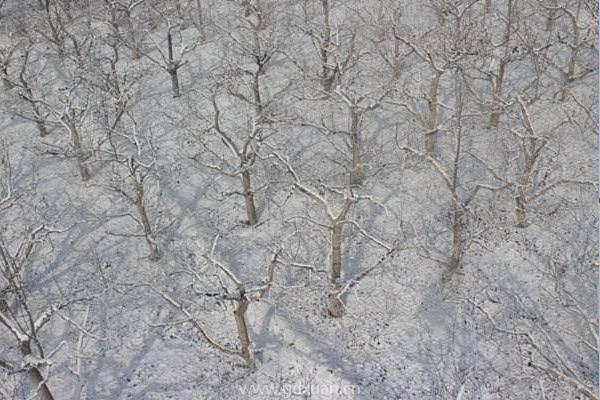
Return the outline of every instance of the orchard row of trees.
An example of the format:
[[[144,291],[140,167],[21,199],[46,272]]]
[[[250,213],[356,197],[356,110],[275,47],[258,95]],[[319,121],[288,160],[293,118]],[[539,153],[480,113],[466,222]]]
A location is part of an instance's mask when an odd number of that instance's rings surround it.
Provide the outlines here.
[[[432,0],[428,1],[242,0],[111,0],[97,1],[41,0],[24,2],[0,1],[0,71],[6,105],[3,114],[24,127],[15,137],[2,133],[0,158],[0,271],[0,319],[3,344],[11,337],[19,352],[0,360],[0,367],[10,372],[25,372],[42,400],[54,399],[48,383],[53,351],[48,351],[41,333],[57,319],[67,322],[83,339],[102,340],[86,327],[90,303],[114,290],[147,288],[183,316],[214,349],[239,356],[247,366],[254,362],[247,311],[278,287],[278,277],[308,273],[329,279],[323,303],[330,317],[341,318],[348,311],[344,300],[350,291],[373,272],[402,261],[402,255],[409,251],[443,266],[442,282],[451,284],[470,249],[487,241],[501,227],[542,226],[545,216],[557,212],[579,192],[594,193],[597,140],[597,2],[585,0]],[[199,265],[185,267],[175,292],[156,282],[160,272],[134,283],[124,281],[91,288],[80,280],[69,289],[56,289],[45,280],[55,274],[47,266],[57,238],[64,237],[103,206],[96,196],[109,196],[111,202],[102,215],[113,223],[108,235],[136,246],[143,242],[151,265],[158,271],[174,257],[166,240],[179,226],[164,189],[180,178],[188,189],[202,191],[230,225],[243,218],[235,230],[261,232],[261,225],[273,230],[266,264],[239,268],[220,260],[220,228],[203,235],[208,246]],[[35,204],[47,189],[27,158],[48,160],[41,168],[53,168],[77,177],[78,197],[89,204],[89,214],[76,213],[71,204],[54,205],[55,211],[41,212]],[[238,346],[223,344],[208,330],[186,296],[214,298],[233,304]],[[546,361],[538,371],[597,399],[589,379],[576,374],[564,363]],[[348,256],[360,247],[367,264],[357,269]],[[203,178],[201,182],[172,174],[176,167]],[[10,153],[15,143],[23,142],[28,153]],[[427,203],[428,216],[414,212]],[[190,279],[203,287],[186,288]]]

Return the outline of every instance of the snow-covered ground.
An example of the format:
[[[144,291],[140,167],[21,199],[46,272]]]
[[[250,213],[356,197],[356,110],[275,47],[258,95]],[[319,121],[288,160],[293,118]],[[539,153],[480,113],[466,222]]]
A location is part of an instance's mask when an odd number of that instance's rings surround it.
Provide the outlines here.
[[[597,19],[583,1],[559,0],[554,7],[534,1],[467,2],[431,1],[431,7],[408,1],[158,1],[76,2],[53,0],[20,2],[0,0],[0,67],[5,66],[0,111],[0,399],[46,399],[42,385],[57,399],[90,400],[147,399],[595,399],[598,380],[597,258]],[[173,97],[167,59],[167,31],[172,33],[181,97]],[[334,224],[341,227],[341,277],[331,282]],[[243,316],[251,344],[249,366],[244,357],[236,311],[245,300],[250,301]],[[447,277],[456,231],[457,208],[462,214],[459,268]],[[515,201],[520,189],[527,191],[527,227],[516,227]],[[250,226],[242,179],[248,170],[258,223]],[[498,104],[490,93],[500,62],[507,62]],[[435,125],[436,151],[427,156],[425,139],[430,121]],[[353,142],[365,177],[360,184],[348,185],[355,171]],[[343,317],[332,316],[330,296],[342,291]],[[576,64],[565,100],[560,100],[572,56]],[[493,105],[503,108],[497,126],[489,123]],[[32,118],[42,120],[49,133],[42,138]],[[31,328],[44,313],[51,316],[37,332]],[[431,94],[436,70],[441,73],[435,99]],[[44,382],[32,381],[31,370],[41,371]],[[89,170],[90,179],[81,180],[81,163]],[[323,73],[334,74],[328,91]],[[535,152],[528,179],[522,176]],[[73,128],[79,133],[82,148],[76,146]],[[29,343],[32,354],[25,356],[22,344]],[[161,258],[149,257],[154,244]],[[581,32],[573,32],[572,17]],[[546,15],[555,22],[548,29]]]

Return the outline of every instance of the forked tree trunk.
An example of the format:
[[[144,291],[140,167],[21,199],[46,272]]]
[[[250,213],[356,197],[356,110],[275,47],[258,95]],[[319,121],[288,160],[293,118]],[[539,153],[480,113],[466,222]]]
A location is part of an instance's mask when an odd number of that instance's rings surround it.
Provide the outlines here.
[[[246,298],[243,290],[240,294],[241,297],[234,312],[235,321],[238,335],[240,343],[240,355],[244,360],[247,366],[251,365],[252,361],[252,353],[250,349],[251,344],[248,332],[245,314],[248,308],[249,302]]]
[[[46,383],[46,382],[41,372],[38,367],[34,366],[27,366],[26,373],[32,386],[33,391],[37,393],[38,398],[41,400],[54,400],[54,398]],[[30,342],[21,343],[20,348],[22,355],[26,357],[31,355],[31,351]]]
[[[256,225],[258,221],[256,209],[254,200],[254,196],[251,183],[251,177],[250,172],[246,169],[244,169],[241,174],[242,180],[243,195],[244,197],[248,223],[250,225]]]

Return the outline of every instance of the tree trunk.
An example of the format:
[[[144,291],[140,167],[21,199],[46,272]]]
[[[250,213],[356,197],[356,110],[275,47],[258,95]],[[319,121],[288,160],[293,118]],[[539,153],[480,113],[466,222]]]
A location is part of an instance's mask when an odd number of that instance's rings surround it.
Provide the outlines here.
[[[527,199],[531,184],[531,175],[535,161],[528,157],[525,164],[525,169],[518,182],[517,195],[515,198],[515,208],[516,226],[520,228],[524,228],[528,226],[527,217],[527,211],[528,201]]]
[[[250,348],[250,344],[251,344],[248,332],[245,314],[249,305],[249,301],[245,297],[244,291],[240,292],[241,297],[236,308],[234,312],[235,321],[240,343],[240,355],[244,360],[247,366],[251,365],[252,359],[252,354]]]
[[[515,198],[516,205],[515,208],[516,226],[520,228],[524,228],[528,226],[527,217],[527,202],[525,194],[523,190],[519,188],[518,194]]]
[[[36,126],[40,135],[40,137],[44,137],[47,136],[48,132],[44,122],[44,120],[37,104],[34,102],[33,104],[32,102],[33,111],[34,113]]]
[[[145,239],[149,247],[150,253],[149,258],[154,261],[160,260],[161,255],[158,246],[156,243],[149,220],[144,206],[138,206],[138,212],[140,215],[143,227]]]
[[[550,32],[554,30],[556,18],[556,13],[557,15],[556,9],[550,9],[549,12],[546,22],[545,30],[546,32]],[[553,0],[549,3],[552,7],[556,7],[557,5],[557,0]]]
[[[142,57],[142,53],[136,35],[136,29],[133,24],[133,17],[129,11],[126,12],[127,18],[129,40],[131,43],[132,56],[134,60],[138,60]]]
[[[446,270],[443,277],[443,281],[449,281],[459,266],[462,257],[463,249],[463,223],[462,218],[464,214],[464,211],[460,205],[455,202],[453,208],[453,224],[452,229],[453,235],[452,254]]]
[[[40,400],[54,400],[54,398],[48,387],[44,381],[43,376],[37,367],[31,367],[27,369],[27,375],[33,387],[37,391]]]
[[[553,31],[554,30],[555,22],[555,14],[556,14],[554,10],[552,10],[546,20],[546,22],[545,31],[548,33]]]
[[[171,78],[171,83],[173,95],[176,98],[180,96],[180,91],[178,77],[178,73],[177,73],[179,65],[175,63],[173,56],[173,51],[172,36],[169,28],[167,35],[168,43],[168,59],[167,70]]]
[[[262,118],[263,106],[260,91],[260,75],[262,72],[262,65],[258,64],[257,66],[257,70],[253,77],[253,85],[252,83],[254,101],[255,113],[257,124]],[[258,38],[257,41],[256,39],[258,49]]]
[[[196,24],[196,27],[200,34],[201,38],[201,40],[205,40],[206,38],[206,33],[204,25],[204,19],[203,8],[201,2],[201,0],[196,0],[197,10],[197,18],[198,20]]]
[[[522,139],[523,155],[523,169],[518,181],[515,210],[516,222],[517,227],[523,228],[528,225],[527,218],[528,197],[532,187],[531,177],[535,167],[536,162],[543,145],[539,146],[536,145],[536,134],[528,115],[526,105],[520,101],[521,113],[524,125],[528,135]]]
[[[147,212],[145,208],[144,199],[144,194],[143,189],[140,182],[135,182],[136,193],[137,197],[135,205],[142,224],[145,239],[149,247],[150,252],[149,256],[150,260],[156,261],[160,259],[161,255],[154,234]]]
[[[402,66],[401,62],[402,62],[400,47],[400,40],[396,39],[394,42],[394,50],[393,73],[393,80],[396,81],[400,79],[402,71]]]
[[[178,78],[177,68],[174,66],[168,68],[168,72],[170,76],[171,80],[171,85],[172,89],[173,97],[176,98],[180,97],[180,90]]]
[[[87,167],[85,164],[85,155],[82,146],[81,142],[81,138],[74,120],[74,116],[70,114],[67,124],[71,134],[72,144],[74,149],[80,175],[82,180],[85,181],[89,180],[91,176]]]
[[[26,370],[27,375],[30,381],[34,391],[36,392],[40,400],[54,400],[54,398],[46,383],[44,378],[38,367],[34,366],[28,366]],[[31,350],[30,343],[29,341],[25,343],[21,343],[20,348],[22,355],[26,357],[31,355]]]
[[[342,260],[342,225],[338,221],[334,221],[332,229],[331,242],[331,282],[335,284],[339,280],[341,276]]]
[[[319,54],[321,61],[322,68],[321,77],[323,89],[326,92],[330,92],[333,86],[334,74],[328,62],[329,60],[329,55],[331,44],[331,31],[329,15],[329,4],[328,0],[321,0],[322,5],[323,21],[324,28],[321,41],[319,47]]]
[[[7,64],[3,64],[0,68],[0,74],[3,84],[5,91],[7,91],[11,90],[14,86],[12,82],[8,79],[8,66]]]
[[[490,14],[492,11],[492,0],[485,0],[484,7],[484,13],[486,14]]]
[[[48,132],[44,123],[44,122],[41,121],[37,119],[35,123],[39,133],[40,137],[44,137],[48,135]]]
[[[489,126],[493,128],[497,127],[502,112],[501,108],[501,97],[503,93],[503,89],[506,67],[508,60],[508,56],[506,53],[500,60],[496,78],[494,82],[492,105],[493,103]],[[507,47],[511,48],[511,39],[513,27],[514,9],[513,0],[508,0],[506,13],[507,17],[505,27],[504,38],[504,42]]]
[[[328,299],[327,310],[330,315],[335,318],[342,318],[345,313],[345,306],[341,301],[338,296],[338,289],[334,288],[330,294],[328,295]]]
[[[364,179],[363,172],[363,168],[361,160],[360,152],[359,133],[360,115],[355,108],[351,108],[351,124],[350,137],[351,143],[352,163],[352,167],[350,177],[350,184],[354,186],[362,184]]]
[[[442,74],[442,72],[434,71],[428,101],[428,112],[429,112],[427,124],[427,130],[425,138],[425,142],[426,152],[428,155],[433,157],[435,155],[437,136],[438,106],[438,99],[439,85]]]
[[[499,121],[501,114],[501,109],[500,111],[501,104],[500,100],[503,93],[503,86],[506,64],[504,60],[501,60],[498,69],[498,74],[494,84],[493,93],[493,98],[492,100],[493,104],[492,108],[492,112],[489,123],[490,127],[494,128],[498,126]]]
[[[56,25],[53,20],[50,8],[50,1],[46,1],[45,5],[46,17],[47,22],[50,29],[51,35],[50,41],[55,44],[57,51],[58,56],[62,57],[64,54],[64,42],[63,38],[59,32],[63,32],[63,27],[61,21],[57,20]]]
[[[576,70],[576,66],[578,54],[578,48],[572,48],[568,66],[567,67],[567,72],[563,74],[563,87],[561,92],[560,101],[563,102],[567,100],[571,92],[570,88],[572,83],[574,82],[574,77]]]
[[[256,225],[258,221],[257,216],[253,193],[251,185],[251,178],[249,170],[244,169],[241,174],[242,178],[243,195],[244,197],[246,209],[248,224],[251,225]]]

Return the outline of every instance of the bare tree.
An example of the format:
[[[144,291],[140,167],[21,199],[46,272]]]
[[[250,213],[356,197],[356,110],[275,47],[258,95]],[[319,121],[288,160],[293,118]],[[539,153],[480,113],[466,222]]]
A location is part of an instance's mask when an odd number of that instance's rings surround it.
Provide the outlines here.
[[[29,97],[22,91],[21,96],[26,97],[29,102],[42,105],[54,118],[55,122],[59,123],[66,129],[69,134],[70,138],[69,148],[65,150],[60,150],[59,154],[63,154],[67,156],[75,158],[81,180],[85,182],[91,178],[87,161],[89,157],[89,151],[85,148],[82,135],[82,128],[85,122],[89,105],[89,93],[86,89],[81,80],[76,80],[70,87],[62,88],[59,93],[57,104],[52,104],[43,99]]]
[[[245,366],[251,366],[253,362],[252,342],[249,334],[246,314],[250,305],[266,296],[274,283],[275,272],[278,262],[279,251],[274,252],[267,270],[266,278],[259,284],[255,286],[250,286],[242,281],[230,268],[216,259],[214,255],[218,239],[218,234],[212,245],[210,253],[204,256],[214,267],[219,273],[227,277],[233,288],[221,283],[223,293],[210,293],[210,297],[217,297],[222,300],[231,301],[236,305],[233,312],[239,343],[239,348],[235,350],[221,344],[216,341],[201,324],[191,311],[186,308],[184,303],[175,299],[170,295],[152,286],[153,291],[159,295],[168,303],[182,313],[185,317],[212,347],[227,354],[236,354],[243,359]],[[203,281],[205,280],[193,269],[188,269],[186,273]],[[196,292],[197,296],[202,294]]]
[[[320,0],[322,16],[322,31],[316,34],[312,34],[313,43],[318,52],[321,65],[321,79],[323,90],[327,92],[331,92],[335,77],[335,70],[330,61],[330,55],[334,50],[335,46],[336,32],[332,32],[330,13],[330,0]]]
[[[180,45],[181,43],[178,56],[175,56],[173,41],[173,36],[174,32],[177,27],[169,25],[167,31],[167,48],[166,53],[162,50],[160,45],[153,39],[151,33],[147,36],[154,44],[156,49],[160,55],[160,59],[157,58],[151,55],[147,52],[142,53],[143,56],[164,70],[169,74],[171,82],[171,86],[173,97],[180,97],[180,86],[178,74],[178,70],[186,64],[189,61],[185,59],[186,55],[195,49],[198,43],[197,40],[188,45],[184,45],[183,37],[179,31]]]
[[[507,69],[511,63],[521,57],[519,48],[515,45],[513,37],[517,28],[517,13],[514,0],[507,0],[506,7],[506,12],[500,14],[500,19],[504,26],[504,32],[501,41],[496,45],[492,37],[491,42],[493,47],[491,54],[497,67],[495,71],[488,71],[490,81],[492,89],[492,112],[489,123],[491,127],[496,127],[500,119],[502,100],[504,94],[505,78],[507,73]],[[501,52],[498,56],[494,56],[497,51]]]
[[[428,50],[420,48],[415,42],[411,41],[396,33],[395,38],[411,48],[412,52],[418,56],[420,60],[427,64],[431,72],[428,91],[421,96],[426,100],[427,108],[427,112],[421,112],[409,102],[395,102],[395,104],[402,107],[415,117],[424,131],[425,145],[425,150],[428,155],[435,155],[436,139],[440,125],[439,116],[439,110],[440,106],[439,102],[440,84],[442,77],[446,72],[449,66],[447,62],[436,60],[433,54]]]
[[[277,152],[273,152],[274,157],[284,164],[287,170],[292,177],[294,188],[298,189],[302,194],[317,204],[323,211],[326,216],[326,225],[309,217],[303,217],[309,222],[317,226],[325,228],[329,231],[330,256],[330,282],[333,288],[327,307],[332,316],[340,318],[343,314],[343,304],[339,299],[342,273],[343,269],[342,251],[343,247],[343,226],[349,224],[353,226],[366,238],[389,252],[394,248],[390,245],[368,233],[356,220],[349,218],[349,213],[352,207],[360,201],[372,201],[372,197],[355,194],[351,185],[346,186],[343,192],[331,187],[325,186],[321,188],[328,191],[336,197],[342,197],[341,206],[339,200],[329,199],[323,194],[303,182],[294,168],[286,159]]]
[[[557,177],[550,170],[546,170],[543,175],[538,173],[539,169],[538,165],[551,144],[553,137],[570,123],[570,119],[566,118],[558,122],[550,129],[545,129],[543,134],[539,134],[539,129],[536,129],[530,110],[535,103],[535,99],[527,99],[519,95],[516,100],[518,111],[523,128],[522,133],[512,128],[511,132],[516,136],[519,143],[520,154],[519,159],[519,168],[515,188],[515,211],[516,225],[522,228],[528,226],[527,211],[533,201],[560,185],[567,185],[588,184],[594,186],[593,182],[580,179]]]
[[[413,74],[410,80],[405,79],[405,87],[398,91],[397,98],[388,102],[408,112],[410,118],[416,121],[423,132],[424,142],[424,152],[431,157],[436,156],[440,133],[450,118],[443,118],[447,107],[442,100],[441,96],[447,94],[447,88],[443,86],[444,80],[454,68],[460,65],[467,64],[472,57],[477,55],[478,40],[477,17],[474,7],[475,2],[458,1],[451,4],[445,1],[432,1],[432,8],[440,23],[433,29],[428,29],[421,33],[416,33],[404,28],[393,26],[395,39],[399,41],[410,51],[409,56],[414,56],[420,64],[412,65]],[[414,85],[411,80],[420,85],[415,88],[410,88]]]
[[[540,310],[518,294],[506,291],[505,295],[510,299],[509,307],[514,313],[519,313],[524,321],[519,328],[508,326],[498,320],[496,316],[483,305],[468,300],[474,309],[482,313],[495,332],[519,342],[528,350],[519,351],[527,366],[533,370],[546,376],[552,380],[557,379],[567,387],[572,387],[576,392],[591,400],[597,400],[598,396],[595,389],[584,374],[586,368],[594,368],[582,360],[584,355],[575,356],[579,351],[574,348],[567,337],[562,336],[559,328],[551,325]],[[573,318],[581,321],[588,326],[580,334],[585,337],[597,337],[597,322],[594,318],[590,319],[590,314],[582,309],[582,303],[571,294],[567,294],[570,298],[563,300],[567,303]],[[597,348],[594,343],[587,342],[595,353],[597,359]]]
[[[10,64],[14,61],[15,54],[20,44],[19,42],[13,39],[12,35],[8,35],[8,45],[0,46],[0,77],[2,80],[4,89],[7,91],[12,89],[13,85],[9,77],[9,68]]]
[[[33,388],[43,400],[53,400],[54,398],[47,384],[47,378],[43,375],[42,370],[47,364],[45,352],[39,339],[39,333],[50,320],[57,309],[65,307],[53,305],[41,312],[32,309],[27,300],[28,295],[23,281],[26,268],[35,246],[43,236],[49,233],[46,227],[41,226],[30,233],[28,238],[20,245],[18,253],[11,253],[4,239],[0,237],[0,255],[3,286],[0,301],[0,322],[15,339],[24,361],[24,368]],[[11,365],[6,359],[2,362]],[[15,305],[9,306],[9,301]]]
[[[0,211],[7,209],[18,199],[19,195],[14,191],[13,174],[13,169],[8,151],[8,147],[3,140],[0,143],[0,149],[2,149],[0,155]]]
[[[376,141],[373,137],[378,135],[368,135],[370,126],[374,125],[377,118],[377,113],[394,88],[392,82],[395,78],[371,80],[369,65],[382,62],[383,56],[379,57],[371,51],[372,41],[364,39],[358,40],[362,32],[368,30],[369,26],[361,20],[359,11],[352,14],[358,14],[353,24],[338,32],[337,37],[338,43],[328,62],[328,67],[331,71],[327,78],[326,88],[316,89],[316,94],[311,92],[302,94],[302,100],[307,107],[315,107],[313,112],[302,112],[297,115],[297,124],[304,128],[315,129],[323,135],[325,140],[335,144],[337,150],[345,160],[335,160],[348,165],[350,184],[356,187],[362,185],[368,173],[370,159],[365,160],[366,150]]]
[[[336,93],[342,100],[346,104],[349,116],[349,130],[347,133],[349,138],[352,162],[351,164],[350,181],[351,186],[362,185],[364,178],[363,164],[361,155],[362,151],[361,141],[363,140],[361,132],[361,126],[363,123],[363,119],[368,112],[373,111],[380,107],[383,99],[389,93],[385,92],[379,99],[374,100],[368,106],[360,104],[367,100],[363,97],[357,97],[347,93],[338,86]]]
[[[55,292],[47,282],[49,272],[56,273],[47,267],[48,258],[55,250],[55,239],[71,228],[56,228],[44,223],[32,226],[28,223],[32,208],[28,199],[35,196],[35,191],[24,191],[27,185],[20,185],[18,190],[13,188],[12,166],[6,149],[0,156],[0,218],[3,228],[0,234],[0,333],[3,340],[13,340],[14,346],[7,345],[0,356],[0,368],[6,370],[8,374],[25,374],[29,380],[33,397],[45,400],[51,400],[55,398],[51,389],[50,382],[54,356],[60,351],[64,351],[65,341],[48,350],[52,342],[48,340],[48,335],[56,331],[55,320],[60,319],[69,323],[86,335],[100,339],[79,325],[68,316],[68,312],[74,305],[88,302],[95,296],[88,291],[84,292],[78,287]],[[11,223],[15,218],[22,223],[18,226]]]
[[[468,226],[468,217],[471,212],[470,205],[481,190],[498,191],[508,187],[512,184],[503,179],[479,158],[474,156],[477,161],[483,164],[484,168],[492,175],[494,180],[502,182],[502,185],[494,186],[483,183],[470,183],[466,185],[462,181],[462,175],[460,168],[463,155],[463,109],[466,102],[462,77],[458,76],[456,80],[456,94],[454,125],[455,137],[454,152],[451,167],[445,167],[438,161],[429,155],[403,145],[401,149],[416,155],[428,161],[442,180],[451,197],[451,213],[452,217],[451,224],[452,239],[451,254],[447,263],[447,267],[443,275],[443,280],[448,281],[459,267],[467,242],[466,237]]]
[[[150,134],[139,135],[135,121],[133,121],[130,135],[116,132],[115,149],[107,150],[108,160],[112,166],[112,175],[108,178],[108,182],[99,183],[100,187],[105,187],[118,194],[134,208],[135,214],[127,213],[122,215],[135,221],[142,231],[141,235],[133,233],[110,232],[114,235],[123,236],[142,236],[148,245],[149,251],[149,260],[156,261],[160,259],[161,253],[158,243],[158,235],[166,226],[160,226],[160,219],[152,219],[148,211],[150,184],[157,181],[156,164],[156,154]]]
[[[233,177],[239,177],[241,184],[241,194],[244,199],[247,221],[248,225],[255,225],[258,221],[251,175],[251,169],[256,161],[256,153],[253,148],[257,141],[262,140],[262,130],[257,121],[253,120],[252,125],[248,134],[241,142],[236,141],[233,135],[222,127],[221,122],[221,111],[217,101],[216,93],[212,95],[211,101],[214,112],[214,120],[212,128],[225,145],[231,155],[237,162],[233,165],[229,166],[222,157],[221,165],[213,165],[202,162],[200,158],[195,158],[204,166]]]
[[[597,64],[595,57],[594,43],[597,35],[597,21],[592,14],[596,11],[591,9],[591,15],[586,8],[583,0],[567,1],[564,5],[555,5],[538,2],[541,7],[551,14],[549,18],[556,19],[566,18],[569,29],[565,32],[556,32],[558,51],[565,51],[569,54],[565,62],[561,62],[561,58],[545,53],[545,59],[549,66],[560,74],[562,82],[560,96],[560,101],[565,101],[568,97],[574,83],[582,80],[587,76],[597,70]]]
[[[282,45],[283,33],[277,31],[273,21],[281,10],[276,2],[258,2],[240,5],[233,10],[243,9],[243,14],[232,21],[217,20],[216,24],[223,30],[231,28],[223,33],[226,47],[223,52],[228,55],[223,60],[224,66],[210,78],[215,83],[205,90],[210,92],[209,105],[202,106],[198,112],[208,128],[200,134],[194,135],[202,147],[202,151],[194,155],[194,160],[204,167],[219,174],[240,180],[241,190],[228,191],[228,194],[243,196],[248,225],[255,225],[259,222],[255,194],[265,186],[256,186],[256,171],[259,163],[258,150],[265,142],[278,133],[277,126],[287,119],[285,107],[293,81],[291,76],[279,86],[271,75],[274,58],[283,53]],[[238,64],[238,59],[249,59],[248,63],[242,65]],[[206,117],[204,109],[211,107],[213,112]],[[207,131],[214,135],[206,135]]]
[[[411,48],[403,51],[404,45],[396,33],[401,30],[401,17],[403,13],[403,5],[396,2],[387,3],[381,0],[377,6],[375,15],[367,14],[364,18],[368,18],[367,25],[372,25],[376,33],[371,41],[380,57],[391,72],[392,81],[399,81],[407,68],[408,70],[407,61],[408,57],[412,52]]]
[[[44,137],[49,133],[46,124],[47,115],[44,113],[40,104],[32,100],[35,98],[34,91],[34,83],[32,67],[33,62],[31,59],[33,50],[33,46],[28,39],[15,39],[16,35],[12,34],[8,36],[9,42],[9,46],[0,49],[0,72],[2,81],[5,88],[10,93],[15,93],[27,104],[31,111],[27,112],[22,111],[16,107],[13,108],[16,115],[20,117],[34,122],[39,132],[40,137]],[[18,72],[13,72],[8,69],[11,64],[18,68]]]
[[[190,390],[202,397],[237,398],[240,385],[292,384],[306,377],[306,383],[355,385],[363,398],[595,398],[598,327],[594,306],[584,301],[593,296],[597,274],[594,201],[597,136],[597,0],[114,0],[75,2],[71,0],[0,0],[0,84],[2,91],[0,157],[0,398],[185,396]],[[183,365],[180,382],[147,388],[138,383],[159,373],[154,352],[165,348],[166,365]],[[191,353],[170,361],[182,335],[199,344],[200,360]],[[89,344],[99,305],[101,324],[109,345]],[[50,225],[65,226],[75,220],[87,223],[69,235]],[[159,317],[158,332],[146,332],[143,321]],[[106,297],[93,298],[97,276]],[[256,375],[236,365],[262,368]],[[86,369],[108,371],[91,377]],[[186,373],[208,378],[187,380]]]
[[[144,0],[136,0],[118,1],[104,0],[108,7],[109,17],[109,23],[114,31],[119,41],[125,44],[132,52],[133,58],[137,59],[141,58],[143,53],[142,48],[142,42],[141,31],[142,21],[139,20],[136,9],[144,3]]]
[[[13,243],[7,241],[4,233],[0,234],[0,323],[13,338],[23,360],[19,363],[3,358],[10,353],[4,354],[0,362],[4,368],[7,368],[13,372],[25,372],[31,384],[32,389],[39,398],[45,400],[53,400],[54,398],[48,383],[50,376],[51,359],[55,353],[61,349],[60,345],[51,352],[47,352],[40,333],[53,320],[59,316],[64,319],[70,319],[61,314],[62,310],[75,303],[89,300],[89,297],[69,298],[59,301],[48,299],[47,304],[39,305],[33,299],[32,286],[30,280],[33,273],[32,266],[34,255],[43,244],[49,242],[50,235],[60,233],[64,230],[41,225],[28,231],[26,237]]]
[[[32,89],[31,78],[28,76],[27,69],[31,51],[29,48],[24,50],[22,65],[18,75],[18,83],[14,83],[13,86],[17,88],[17,93],[30,105],[33,115],[33,120],[35,123],[41,137],[45,137],[48,133],[46,126],[47,115],[43,112],[39,103],[34,100],[36,97]]]
[[[102,147],[104,143],[108,142],[113,153],[118,152],[113,137],[122,123],[129,110],[133,108],[133,102],[136,88],[143,74],[136,71],[124,62],[119,39],[110,33],[102,42],[106,47],[106,52],[100,51],[100,57],[96,60],[97,66],[95,73],[86,78],[86,82],[96,99],[95,103],[91,105],[93,109],[92,114],[100,116],[93,122],[105,131],[105,139],[100,140],[98,147]]]
[[[35,32],[54,47],[57,55],[62,56],[66,50],[64,49],[66,38],[64,16],[60,7],[60,2],[55,0],[41,0],[42,10],[40,17],[42,24],[35,27]]]
[[[303,34],[310,39],[318,57],[318,71],[315,75],[321,87],[317,89],[320,95],[326,98],[331,94],[339,83],[342,75],[355,66],[358,58],[364,53],[360,46],[356,46],[356,38],[358,34],[358,29],[356,25],[349,21],[341,23],[335,19],[334,14],[336,13],[333,6],[334,2],[330,0],[320,0],[313,2],[307,1],[303,2],[301,11],[303,20],[296,24]],[[315,66],[296,56],[295,63],[301,68],[307,77],[314,77],[315,73],[311,71]],[[311,7],[312,3],[316,5],[316,10]]]
[[[89,24],[90,22],[89,18],[84,18],[85,13],[89,11],[87,7],[72,8],[70,1],[54,0],[42,0],[42,10],[34,11],[39,23],[34,24],[33,31],[36,35],[30,35],[29,31],[27,35],[40,40],[32,40],[35,42],[40,42],[47,43],[50,49],[53,49],[59,63],[65,65],[72,62],[78,68],[84,69],[88,63],[88,56],[93,44],[93,33]]]

